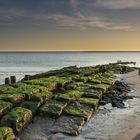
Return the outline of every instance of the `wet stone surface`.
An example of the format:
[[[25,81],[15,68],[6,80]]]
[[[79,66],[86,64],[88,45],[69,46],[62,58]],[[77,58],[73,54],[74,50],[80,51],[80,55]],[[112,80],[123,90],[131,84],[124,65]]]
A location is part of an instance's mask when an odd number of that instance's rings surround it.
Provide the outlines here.
[[[58,119],[57,120],[52,128],[51,132],[54,133],[60,133],[58,132],[70,135],[79,135],[83,125],[84,125],[84,118],[82,117],[66,116],[62,116]]]

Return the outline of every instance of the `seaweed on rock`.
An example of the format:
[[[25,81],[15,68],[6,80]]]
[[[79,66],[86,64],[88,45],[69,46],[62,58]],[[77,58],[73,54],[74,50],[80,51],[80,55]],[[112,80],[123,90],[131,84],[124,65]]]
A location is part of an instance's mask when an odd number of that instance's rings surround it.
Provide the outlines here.
[[[69,115],[81,117],[84,117],[85,120],[88,121],[92,115],[93,113],[93,108],[91,106],[81,103],[79,102],[81,101],[75,101],[77,102],[73,102],[68,105],[67,106],[64,110],[64,114]]]
[[[99,101],[99,99],[89,98],[84,98],[86,97],[82,98],[84,97],[80,98],[79,100],[81,104],[85,104],[93,107],[94,111],[96,111],[98,107]]]
[[[0,102],[0,120],[2,116],[6,113],[11,110],[13,105],[9,102],[1,101]]]
[[[15,140],[15,136],[13,132],[12,128],[6,127],[0,127],[0,140]]]
[[[15,105],[17,105],[24,101],[25,97],[24,95],[20,94],[0,94],[0,100],[8,101]]]
[[[46,104],[44,104],[41,108],[40,106],[39,113],[41,116],[49,116],[53,118],[55,118],[59,117],[62,113],[63,109],[66,107],[67,103],[66,102],[62,102],[54,100],[49,100],[51,101],[47,101]]]
[[[59,94],[55,96],[55,98],[56,100],[69,102],[74,101],[81,97],[83,94],[83,93],[77,90],[69,90],[71,91],[67,91],[67,92],[63,94]]]
[[[31,121],[32,117],[32,112],[29,110],[21,107],[17,107],[15,108],[8,113],[4,116],[3,117],[0,124],[2,126],[10,127],[13,128],[14,132],[17,133],[19,132]]]
[[[40,102],[36,101],[26,101],[22,103],[21,106],[21,107],[31,110],[33,115],[35,115],[41,104]]]

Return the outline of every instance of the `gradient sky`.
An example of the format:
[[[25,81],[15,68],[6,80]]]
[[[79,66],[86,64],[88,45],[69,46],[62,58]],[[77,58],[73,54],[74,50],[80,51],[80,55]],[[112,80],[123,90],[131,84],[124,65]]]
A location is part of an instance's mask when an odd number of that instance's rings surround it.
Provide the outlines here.
[[[0,50],[3,51],[53,51],[53,50],[58,51],[74,50],[89,51],[135,51],[140,50],[140,0],[0,0]]]

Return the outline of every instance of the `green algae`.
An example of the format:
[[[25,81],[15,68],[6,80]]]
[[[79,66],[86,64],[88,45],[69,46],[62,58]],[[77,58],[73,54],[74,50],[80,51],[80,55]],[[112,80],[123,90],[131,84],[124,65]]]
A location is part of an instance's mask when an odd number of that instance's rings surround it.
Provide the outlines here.
[[[93,111],[92,107],[89,106],[85,104],[81,104],[80,102],[73,102],[68,105],[67,106],[64,110],[64,114],[69,115],[81,117],[84,117],[86,119],[84,120],[89,120],[89,119],[91,116],[93,112]]]
[[[49,100],[51,101],[47,101],[46,104],[44,104],[41,108],[40,106],[39,113],[41,116],[49,116],[53,118],[55,118],[59,117],[62,113],[63,109],[66,107],[67,103],[66,102],[62,102],[55,100]]]
[[[40,102],[36,101],[24,101],[21,105],[21,107],[28,109],[32,111],[32,112],[34,116],[40,106],[42,104]]]
[[[0,140],[14,140],[15,138],[15,136],[13,132],[12,128],[6,127],[0,127]]]
[[[4,85],[5,86],[0,86],[0,93],[4,93],[2,94],[7,93],[7,91],[10,91],[14,89],[12,86],[8,86]]]
[[[63,94],[59,94],[55,96],[56,101],[57,100],[64,101],[68,101],[69,102],[74,101],[81,97],[83,94],[83,93],[77,90],[69,90],[71,91],[67,91],[67,92]]]
[[[0,100],[8,101],[15,105],[20,104],[25,98],[25,96],[21,94],[0,94]]]
[[[104,93],[107,91],[110,86],[111,85],[103,84],[93,84],[91,88],[93,89],[100,90]]]
[[[51,99],[53,97],[53,93],[51,92],[41,92],[43,93],[38,93],[33,95],[30,99],[32,101],[41,101],[39,102],[43,103],[47,100]]]
[[[87,98],[83,97],[85,98],[81,98],[79,99],[80,103],[92,106],[94,109],[95,111],[98,107],[99,101],[99,99]]]
[[[69,82],[71,83],[66,83],[64,86],[65,89],[68,90],[74,90],[78,88],[80,86],[84,84],[83,82]]]
[[[1,126],[5,126],[13,128],[13,130],[17,133],[19,132],[31,121],[32,117],[32,112],[29,110],[21,107],[17,107],[15,108],[8,113],[2,118],[1,122]]]
[[[9,111],[10,111],[13,105],[9,102],[1,101],[0,102],[0,119],[2,116],[3,115]]]
[[[88,83],[101,84],[101,80],[100,80],[96,78],[95,79],[95,75],[94,77],[88,77]]]

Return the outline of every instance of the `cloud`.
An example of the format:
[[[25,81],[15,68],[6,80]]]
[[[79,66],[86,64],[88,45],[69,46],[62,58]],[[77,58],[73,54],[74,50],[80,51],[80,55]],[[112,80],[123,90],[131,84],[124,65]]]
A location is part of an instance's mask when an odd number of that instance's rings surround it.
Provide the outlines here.
[[[117,9],[115,10],[120,9],[135,8],[140,8],[140,0],[97,0],[95,4],[97,6],[109,9]]]
[[[54,24],[56,24],[56,26],[66,28],[70,28],[70,29],[72,28],[81,29],[96,28],[110,30],[119,30],[130,31],[134,31],[133,27],[129,25],[122,23],[124,24],[120,23],[121,24],[111,22],[104,18],[98,17],[97,16],[87,17],[81,18],[77,16],[75,17],[68,16],[64,15],[57,14],[54,14],[47,16],[47,20],[48,20]]]
[[[3,17],[24,17],[26,14],[26,12],[22,10],[14,9],[0,9],[0,16]]]
[[[55,26],[63,28],[76,29],[84,30],[85,29],[94,28],[110,30],[119,30],[130,31],[134,31],[134,28],[131,26],[127,24],[123,23],[117,23],[109,20],[109,19],[101,17],[95,16],[85,16],[79,11],[78,10],[73,13],[73,15],[60,14],[44,13],[33,13],[26,11],[18,9],[10,8],[12,9],[0,9],[0,26],[5,26],[5,27],[9,25],[10,26],[22,25],[39,26],[37,27],[45,26],[49,26],[51,22],[54,26]],[[75,1],[74,0],[70,0],[71,3],[75,5]]]
[[[71,6],[75,8],[76,8],[79,2],[79,0],[69,0]]]

